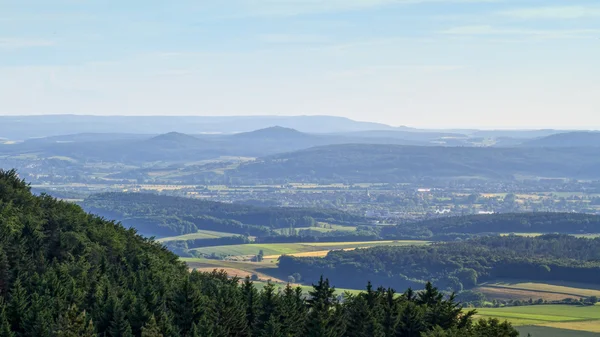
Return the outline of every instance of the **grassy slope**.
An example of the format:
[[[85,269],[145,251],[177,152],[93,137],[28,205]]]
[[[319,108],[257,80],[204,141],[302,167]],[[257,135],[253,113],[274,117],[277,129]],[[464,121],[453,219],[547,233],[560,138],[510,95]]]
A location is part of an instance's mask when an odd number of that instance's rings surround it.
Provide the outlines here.
[[[285,243],[263,244],[254,244],[234,245],[210,247],[205,247],[194,249],[196,251],[203,254],[210,254],[214,253],[218,255],[239,256],[256,255],[261,250],[263,250],[264,255],[272,257],[287,254],[293,254],[307,252],[341,249],[356,248],[363,248],[387,245],[408,245],[427,244],[427,241],[372,241],[370,242],[329,242],[307,243]]]
[[[501,320],[508,320],[516,326],[538,326],[561,329],[574,330],[593,332],[600,332],[600,306],[579,306],[557,305],[535,305],[533,306],[509,307],[503,308],[477,309],[479,317],[495,317]]]
[[[561,282],[538,283],[522,281],[509,281],[507,280],[484,284],[475,289],[485,294],[490,299],[514,299],[527,300],[531,298],[535,300],[541,298],[547,300],[561,300],[567,298],[576,298],[594,296],[600,297],[600,286],[592,284],[588,284]]]
[[[199,239],[208,239],[225,237],[229,237],[239,235],[233,233],[221,232],[205,230],[199,230],[198,232],[194,233],[177,236],[161,238],[156,241],[162,242],[190,240]]]

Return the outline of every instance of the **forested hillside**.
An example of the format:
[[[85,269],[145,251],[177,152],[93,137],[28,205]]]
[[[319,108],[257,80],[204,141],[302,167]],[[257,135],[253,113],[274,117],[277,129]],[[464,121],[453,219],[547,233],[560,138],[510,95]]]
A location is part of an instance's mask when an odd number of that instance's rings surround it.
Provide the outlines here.
[[[594,131],[578,131],[576,132],[569,132],[556,134],[545,137],[535,139],[524,142],[521,146],[532,147],[566,147],[570,148],[581,147],[596,147],[600,146],[600,132]]]
[[[273,181],[314,182],[348,182],[352,183],[379,182],[400,182],[417,181],[424,178],[456,178],[513,179],[515,175],[541,177],[600,178],[600,148],[487,148],[465,147],[428,147],[366,144],[347,144],[326,146],[266,157],[254,162],[243,165],[236,171],[230,173],[231,176],[249,182]]]
[[[547,233],[580,234],[600,233],[600,216],[596,215],[569,213],[510,213],[443,217],[417,222],[401,224],[396,226],[385,226],[381,228],[380,237],[388,239],[418,238],[424,239],[444,240],[458,238],[466,238],[475,235],[494,233]]]
[[[516,332],[509,324],[491,320],[473,323],[472,312],[464,313],[453,298],[446,298],[429,284],[423,292],[416,294],[410,290],[398,298],[391,289],[367,289],[366,293],[339,302],[328,280],[321,278],[306,299],[300,290],[288,286],[281,294],[268,284],[260,293],[248,279],[242,284],[223,273],[190,273],[177,257],[153,241],[144,238],[118,224],[85,213],[80,207],[45,196],[34,196],[27,185],[19,179],[14,171],[0,171],[0,337],[70,337],[75,336],[142,337],[279,336],[352,337],[357,336],[462,336],[517,336]]]
[[[220,231],[239,234],[260,235],[268,235],[271,229],[277,228],[302,227],[311,226],[316,221],[325,221],[342,225],[346,224],[357,225],[368,222],[364,217],[353,215],[333,209],[300,208],[282,207],[259,207],[247,205],[223,203],[203,200],[138,193],[106,193],[93,195],[83,201],[82,206],[86,211],[123,222],[127,226],[132,226],[145,235],[170,236],[196,232],[199,229]]]
[[[300,273],[305,280],[313,280],[324,274],[329,275],[334,282],[343,287],[357,287],[369,280],[378,285],[385,285],[399,288],[410,287],[419,287],[431,280],[444,289],[455,291],[471,288],[482,282],[498,279],[520,279],[542,281],[566,281],[586,283],[600,278],[600,239],[587,239],[564,235],[547,235],[534,238],[513,236],[499,237],[484,237],[458,242],[439,243],[428,246],[382,247],[344,251],[332,251],[324,258],[297,258],[283,255],[279,262],[280,271],[284,274]]]

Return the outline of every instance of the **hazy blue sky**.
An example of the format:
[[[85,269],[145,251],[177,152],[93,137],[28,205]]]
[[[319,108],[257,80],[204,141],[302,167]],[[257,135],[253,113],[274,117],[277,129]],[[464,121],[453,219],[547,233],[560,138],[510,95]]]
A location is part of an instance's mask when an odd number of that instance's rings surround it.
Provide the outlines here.
[[[178,0],[0,0],[0,115],[77,113],[83,114],[174,115],[328,114],[399,125],[430,127],[600,127],[600,0]]]

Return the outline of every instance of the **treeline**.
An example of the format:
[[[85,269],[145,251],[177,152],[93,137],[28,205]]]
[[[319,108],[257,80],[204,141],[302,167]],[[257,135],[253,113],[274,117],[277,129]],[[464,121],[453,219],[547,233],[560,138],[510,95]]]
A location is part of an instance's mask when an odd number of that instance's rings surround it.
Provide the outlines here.
[[[301,289],[288,286],[282,293],[269,284],[259,291],[248,278],[242,285],[237,278],[230,278],[223,272],[204,273],[188,272],[187,267],[161,245],[140,236],[116,223],[87,214],[78,206],[56,200],[48,196],[33,197],[28,186],[12,171],[0,171],[0,337],[70,337],[74,336],[141,337],[308,336],[320,337],[405,336],[518,336],[510,324],[491,320],[473,321],[473,312],[463,312],[454,297],[446,298],[429,283],[423,292],[416,294],[410,290],[401,296],[394,296],[393,289],[369,289],[363,294],[339,300],[327,280],[320,279],[306,297]]]
[[[379,285],[384,284],[398,288],[420,287],[430,280],[445,290],[459,292],[476,286],[482,282],[498,279],[523,279],[541,281],[568,281],[585,283],[600,278],[600,239],[587,239],[564,235],[546,235],[534,238],[513,236],[482,237],[461,242],[439,243],[428,246],[382,247],[349,251],[332,251],[324,258],[297,258],[283,255],[279,260],[279,268],[282,274],[300,273],[305,280],[314,280],[322,274],[330,275],[332,280],[343,287],[354,288],[369,280]]]
[[[504,233],[550,233],[579,234],[600,233],[600,216],[587,214],[571,213],[507,213],[505,214],[475,215],[444,217],[416,222],[403,223],[395,226],[378,226],[370,225],[359,226],[355,232],[342,231],[320,232],[315,230],[307,229],[296,231],[294,235],[271,235],[267,237],[261,237],[259,242],[268,242],[272,243],[283,242],[356,241],[387,240],[410,240],[453,241],[459,239],[467,239],[484,235]]]
[[[444,217],[413,223],[408,223],[395,226],[388,226],[382,227],[380,235],[384,238],[394,239],[405,238],[430,238],[444,240],[455,237],[468,237],[474,234],[491,233],[562,233],[567,234],[600,233],[600,216],[587,214],[569,213],[509,213],[505,214],[475,215]]]
[[[90,196],[83,201],[82,206],[86,211],[106,217],[120,220],[127,225],[131,225],[143,234],[163,236],[172,236],[195,232],[200,229],[228,232],[245,235],[261,236],[268,235],[271,229],[297,227],[311,227],[315,222],[320,221],[343,225],[358,225],[367,223],[367,218],[332,209],[277,207],[259,207],[247,205],[223,203],[196,199],[140,193],[104,193]]]

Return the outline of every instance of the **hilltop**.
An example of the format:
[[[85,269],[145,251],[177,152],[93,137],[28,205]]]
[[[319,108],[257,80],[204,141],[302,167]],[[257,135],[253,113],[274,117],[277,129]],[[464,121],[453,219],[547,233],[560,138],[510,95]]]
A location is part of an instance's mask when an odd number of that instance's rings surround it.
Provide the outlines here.
[[[560,133],[524,142],[521,146],[530,147],[600,147],[600,132],[570,132],[568,133]]]

